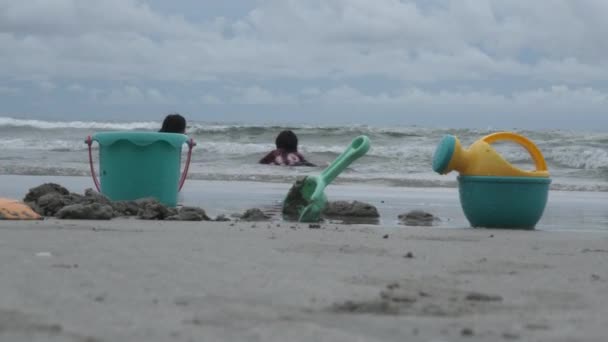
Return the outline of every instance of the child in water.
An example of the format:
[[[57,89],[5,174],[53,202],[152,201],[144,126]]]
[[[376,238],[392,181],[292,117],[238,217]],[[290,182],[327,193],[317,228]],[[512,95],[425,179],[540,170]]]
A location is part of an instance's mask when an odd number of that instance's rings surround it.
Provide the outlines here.
[[[317,166],[309,162],[298,152],[298,137],[290,130],[285,130],[280,132],[275,141],[276,149],[269,153],[258,162],[262,164],[278,165],[291,166]]]
[[[162,124],[162,126],[159,132],[172,133],[176,133],[185,134],[186,128],[186,121],[184,117],[179,114],[175,113],[176,114],[171,114],[166,116]]]

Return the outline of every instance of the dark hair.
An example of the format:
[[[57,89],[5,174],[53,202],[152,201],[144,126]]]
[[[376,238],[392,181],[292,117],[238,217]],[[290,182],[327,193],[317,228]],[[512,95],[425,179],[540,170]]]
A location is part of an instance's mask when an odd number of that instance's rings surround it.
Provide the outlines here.
[[[290,130],[285,130],[280,132],[275,141],[276,147],[284,150],[287,152],[297,152],[298,146],[298,139],[296,135]]]
[[[185,133],[186,125],[186,121],[184,117],[179,114],[175,113],[176,114],[171,114],[166,116],[162,124],[162,126],[159,132],[172,133]]]

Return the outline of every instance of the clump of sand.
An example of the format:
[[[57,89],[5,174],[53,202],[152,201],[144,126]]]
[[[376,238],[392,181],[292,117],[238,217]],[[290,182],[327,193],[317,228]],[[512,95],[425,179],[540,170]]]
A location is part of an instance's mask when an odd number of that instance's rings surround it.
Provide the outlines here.
[[[340,201],[328,202],[322,213],[322,217],[335,218],[377,218],[380,216],[376,207],[368,203],[356,201]],[[285,218],[292,220],[298,220],[301,210],[311,203],[302,196],[302,189],[305,184],[306,177],[298,177],[296,181],[289,190],[283,204],[282,212]]]
[[[376,207],[368,203],[363,202],[354,200],[356,201],[339,201],[329,202],[326,208],[323,213],[325,216],[344,217],[354,217],[377,218],[380,216]]]
[[[270,216],[266,215],[261,209],[257,208],[251,208],[253,209],[248,209],[244,214],[240,216],[240,219],[244,221],[266,221],[270,220]]]
[[[306,177],[298,177],[296,181],[289,190],[287,195],[285,199],[284,199],[282,212],[285,217],[292,219],[299,219],[299,215],[301,210],[309,204],[309,201],[305,199],[302,195],[301,191],[305,184]]]
[[[86,189],[83,195],[69,192],[65,187],[54,183],[46,183],[29,190],[24,199],[25,203],[42,216],[64,219],[78,219],[107,220],[117,217],[127,217],[134,216],[146,220],[163,220],[196,221],[211,220],[202,208],[192,207],[171,208],[164,205],[154,198],[146,198],[133,201],[112,201],[105,196],[91,189]]]
[[[400,214],[398,217],[401,224],[409,226],[432,226],[437,222],[441,220],[432,214],[421,210],[413,210],[406,213]]]

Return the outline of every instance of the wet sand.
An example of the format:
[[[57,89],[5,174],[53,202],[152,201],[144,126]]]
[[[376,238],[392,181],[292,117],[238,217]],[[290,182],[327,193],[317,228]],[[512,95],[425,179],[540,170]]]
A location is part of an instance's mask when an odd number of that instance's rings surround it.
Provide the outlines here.
[[[410,188],[348,184],[332,185],[325,190],[330,201],[344,200],[349,201],[357,200],[372,204],[379,210],[380,218],[372,221],[382,226],[393,226],[399,223],[398,215],[415,210],[422,210],[437,216],[440,220],[433,223],[435,227],[463,229],[469,226],[460,206],[458,196],[458,190],[454,188]],[[262,208],[275,221],[279,222],[283,219],[280,213],[282,202],[292,184],[274,183],[188,180],[179,198],[180,204],[204,208],[209,216],[240,214],[251,208]],[[608,202],[608,192],[583,192],[551,191],[545,213],[537,226],[538,230],[595,231],[608,231],[608,212],[605,207]],[[46,182],[53,182],[61,184],[73,192],[82,194],[85,188],[90,188],[94,186],[90,177],[70,177],[16,176],[0,175],[0,197],[5,197],[21,199],[26,194],[28,189]]]
[[[110,221],[61,221],[52,219],[35,222],[0,221],[0,340],[9,341],[449,341],[605,341],[608,312],[608,234],[601,232],[557,232],[322,224],[317,228],[292,223],[170,222],[117,219]]]

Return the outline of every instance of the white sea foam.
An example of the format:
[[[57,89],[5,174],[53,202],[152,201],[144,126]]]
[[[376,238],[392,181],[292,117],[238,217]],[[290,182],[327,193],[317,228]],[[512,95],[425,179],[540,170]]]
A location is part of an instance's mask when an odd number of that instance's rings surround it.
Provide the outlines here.
[[[132,130],[136,129],[149,130],[157,129],[161,126],[159,122],[107,122],[85,121],[51,121],[37,120],[17,119],[6,117],[0,117],[0,127],[27,127],[44,130],[53,129],[83,129],[106,130]]]
[[[372,127],[357,125],[341,127],[310,126],[282,127],[277,126],[213,124],[190,122],[187,132],[199,145],[195,148],[191,176],[202,179],[274,181],[292,181],[294,176],[318,173],[341,153],[356,136],[362,134],[370,136],[372,147],[366,156],[355,163],[340,176],[339,182],[375,183],[407,187],[430,186],[455,187],[454,174],[443,176],[435,175],[431,169],[432,155],[438,141],[445,134],[458,135],[464,147],[490,132],[483,130],[456,130],[410,127]],[[56,121],[32,120],[0,117],[0,174],[72,175],[83,175],[88,173],[88,156],[84,139],[91,133],[107,130],[158,130],[161,122],[147,121],[142,122]],[[608,191],[608,133],[592,133],[557,131],[523,131],[522,133],[534,141],[542,151],[548,164],[553,179],[552,188],[562,190]],[[299,135],[300,149],[307,159],[317,164],[318,168],[280,168],[258,165],[257,160],[274,148],[274,139],[277,133],[284,129],[292,129]],[[533,167],[528,153],[519,146],[512,144],[497,144],[496,148],[508,160],[523,168]],[[97,156],[97,143],[94,147]]]

